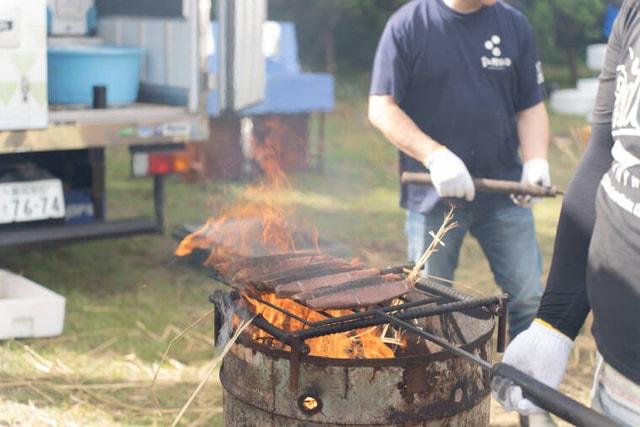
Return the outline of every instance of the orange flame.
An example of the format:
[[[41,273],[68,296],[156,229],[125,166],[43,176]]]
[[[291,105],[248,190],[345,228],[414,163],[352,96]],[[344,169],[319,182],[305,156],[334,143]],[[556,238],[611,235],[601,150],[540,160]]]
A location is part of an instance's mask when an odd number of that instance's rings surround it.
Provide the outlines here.
[[[242,201],[224,209],[219,217],[212,217],[208,219],[205,225],[182,240],[174,253],[179,256],[187,256],[197,249],[212,251],[207,265],[230,256],[248,256],[263,255],[295,251],[296,245],[294,235],[302,233],[301,227],[289,221],[290,214],[282,207],[268,201],[258,202]]]
[[[394,352],[381,339],[381,327],[371,327],[347,332],[309,339],[304,342],[310,347],[310,355],[315,356],[347,359],[390,358],[394,357]],[[245,298],[253,308],[253,314],[261,314],[270,323],[276,327],[288,331],[297,331],[305,329],[306,325],[302,322],[294,319],[246,295]],[[262,294],[260,298],[265,301],[281,308],[310,323],[325,320],[326,316],[288,299],[279,298],[272,294]],[[253,339],[288,351],[290,349],[277,341],[264,331],[254,328],[252,335]],[[325,312],[332,317],[337,317],[352,314],[346,310],[329,310]]]
[[[265,185],[249,188],[238,202],[223,209],[220,216],[209,218],[205,225],[182,240],[174,253],[179,256],[189,255],[195,250],[205,250],[211,252],[205,264],[211,266],[237,258],[291,252],[296,251],[296,243],[302,235],[307,241],[305,246],[317,246],[317,231],[312,227],[301,227],[290,220],[292,214],[277,202],[278,190],[289,186],[282,165],[295,169],[296,165],[306,164],[306,151],[301,158],[291,157],[283,143],[286,132],[278,127],[282,124],[274,118],[264,122],[264,135],[254,141],[254,155],[265,175]],[[394,358],[394,352],[381,340],[381,329],[375,327],[306,340],[312,355],[336,358]],[[246,295],[244,297],[253,308],[254,314],[260,314],[274,326],[287,331],[297,331],[305,328],[305,324],[290,317]],[[281,299],[272,294],[262,294],[261,299],[278,306],[309,322],[324,320],[326,316],[288,299]],[[252,338],[285,350],[289,350],[261,330],[253,327]],[[333,310],[326,313],[335,317],[352,313],[345,310]]]

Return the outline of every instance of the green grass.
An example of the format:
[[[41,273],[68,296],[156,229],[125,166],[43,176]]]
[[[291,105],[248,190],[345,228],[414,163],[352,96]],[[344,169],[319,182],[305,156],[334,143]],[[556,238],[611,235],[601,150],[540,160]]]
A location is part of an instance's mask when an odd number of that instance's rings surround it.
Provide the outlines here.
[[[170,362],[163,365],[158,392],[165,414],[156,414],[148,387],[162,352],[175,334],[210,309],[206,298],[218,285],[203,273],[184,264],[172,255],[175,243],[168,234],[73,244],[56,248],[14,252],[2,255],[0,266],[24,275],[67,297],[65,333],[54,339],[6,341],[0,344],[0,425],[22,422],[29,425],[46,425],[51,420],[70,425],[168,425],[195,387],[214,355],[209,339],[211,335],[210,320],[197,328],[173,348]],[[404,262],[403,212],[397,207],[398,191],[395,150],[367,123],[364,104],[365,86],[361,84],[339,87],[340,101],[335,112],[328,118],[324,174],[312,172],[291,176],[291,187],[274,194],[279,204],[290,207],[295,217],[315,225],[325,239],[347,245],[353,255],[379,267]],[[244,185],[237,183],[186,184],[173,177],[167,184],[167,225],[169,230],[188,222],[198,222],[217,212],[244,191]],[[130,180],[128,151],[122,147],[108,150],[108,211],[111,218],[151,213],[151,183],[147,180]],[[476,243],[470,239],[464,247],[458,278],[485,295],[497,292],[487,265]],[[185,425],[221,425],[221,391],[217,381],[211,381],[186,415]],[[548,200],[536,206],[537,227],[546,264],[550,259],[560,200]],[[556,183],[564,187],[576,164],[554,148],[552,152],[553,173]],[[554,116],[552,122],[555,135],[569,135],[569,127],[584,124],[582,119]],[[495,409],[494,425],[509,425],[514,419]],[[126,382],[129,388],[105,385]]]

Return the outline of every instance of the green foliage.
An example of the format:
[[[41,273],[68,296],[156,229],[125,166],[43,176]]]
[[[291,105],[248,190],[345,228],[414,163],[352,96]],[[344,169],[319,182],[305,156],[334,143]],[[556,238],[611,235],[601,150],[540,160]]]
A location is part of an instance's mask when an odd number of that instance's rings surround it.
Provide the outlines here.
[[[588,42],[601,38],[601,31],[602,15],[606,2],[602,0],[548,0],[531,2],[526,10],[535,29],[539,42],[544,43],[545,48],[556,46],[563,49],[573,47],[583,47]]]
[[[406,0],[270,0],[269,8],[270,19],[296,22],[302,63],[307,69],[319,69],[340,72],[366,72],[370,70],[378,40],[387,20]],[[608,0],[506,0],[524,12],[533,25],[541,57],[545,63],[567,67],[571,75],[565,80],[575,80],[587,44],[601,39],[601,27],[604,8]]]
[[[562,64],[569,67],[573,84],[578,76],[578,65],[585,52],[586,45],[595,41],[602,41],[602,33],[601,33],[603,14],[607,1],[603,0],[520,0],[521,6],[533,25],[539,50],[544,62],[554,64]]]
[[[328,69],[335,68],[339,71],[352,70],[367,71],[371,66],[377,43],[385,23],[391,14],[407,0],[324,0],[320,1],[298,0],[270,0],[269,9],[270,20],[291,20],[297,24],[298,38],[302,63],[308,68],[319,69]]]

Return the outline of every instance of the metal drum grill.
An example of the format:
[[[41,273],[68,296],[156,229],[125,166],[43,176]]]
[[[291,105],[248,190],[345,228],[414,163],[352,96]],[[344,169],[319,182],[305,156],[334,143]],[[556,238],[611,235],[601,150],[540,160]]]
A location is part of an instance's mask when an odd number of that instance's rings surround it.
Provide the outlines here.
[[[413,285],[407,279],[410,265],[377,270],[354,260],[347,260],[314,251],[302,251],[255,257],[208,257],[207,263],[216,279],[234,288],[230,292],[216,291],[209,299],[216,307],[214,327],[216,340],[224,339],[220,331],[233,329],[233,317],[253,317],[251,329],[263,335],[243,334],[225,357],[220,376],[224,389],[225,426],[472,426],[489,425],[490,382],[493,375],[517,383],[534,403],[577,425],[594,426],[615,425],[612,421],[505,364],[492,365],[492,342],[496,315],[498,319],[498,352],[505,348],[507,295],[482,298],[473,298],[445,285],[423,278]],[[359,337],[360,330],[390,327],[404,335],[403,345],[395,345],[391,357],[375,358],[315,356],[310,344],[317,340],[343,334]],[[259,305],[279,314],[281,321],[276,325],[250,309]],[[309,309],[316,315],[312,320],[289,309],[282,301],[289,301]],[[279,327],[297,323],[299,328]]]
[[[492,356],[491,343],[494,327],[494,315],[499,317],[499,347],[504,346],[506,297],[472,298],[444,285],[422,279],[413,287],[406,278],[410,265],[377,270],[356,261],[338,258],[312,251],[228,260],[209,261],[216,279],[234,288],[231,292],[218,291],[209,298],[216,307],[215,334],[217,340],[229,317],[224,314],[232,311],[240,315],[247,300],[268,306],[286,318],[283,324],[297,322],[303,327],[293,330],[277,327],[259,313],[251,325],[271,337],[261,341],[244,334],[225,358],[220,376],[224,387],[225,426],[357,426],[370,425],[401,426],[452,425],[487,426],[489,421],[490,373],[468,361],[457,357],[431,341],[412,335],[405,346],[397,346],[389,359],[314,357],[308,342],[342,333],[354,334],[364,329],[389,325],[407,332],[412,328],[445,340],[489,362]],[[311,321],[274,302],[273,295],[307,307],[322,315],[320,319]]]

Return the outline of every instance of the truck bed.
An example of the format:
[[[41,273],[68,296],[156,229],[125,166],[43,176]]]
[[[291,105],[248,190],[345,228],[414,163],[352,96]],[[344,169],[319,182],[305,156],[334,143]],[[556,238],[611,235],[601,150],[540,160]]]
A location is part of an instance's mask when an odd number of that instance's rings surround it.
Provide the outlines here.
[[[137,122],[150,121],[173,121],[177,119],[190,117],[185,107],[155,104],[136,103],[131,105],[121,106],[116,106],[104,109],[92,109],[85,106],[50,106],[49,119],[50,125],[62,125],[71,123],[80,124],[102,124],[127,123],[133,120]]]
[[[206,140],[208,129],[206,118],[203,114],[190,113],[186,107],[141,103],[119,107],[112,107],[105,109],[91,109],[79,106],[52,106],[49,113],[49,127],[45,129],[37,129],[25,131],[0,131],[0,154],[9,153],[61,150],[104,147],[121,144],[159,144]]]

